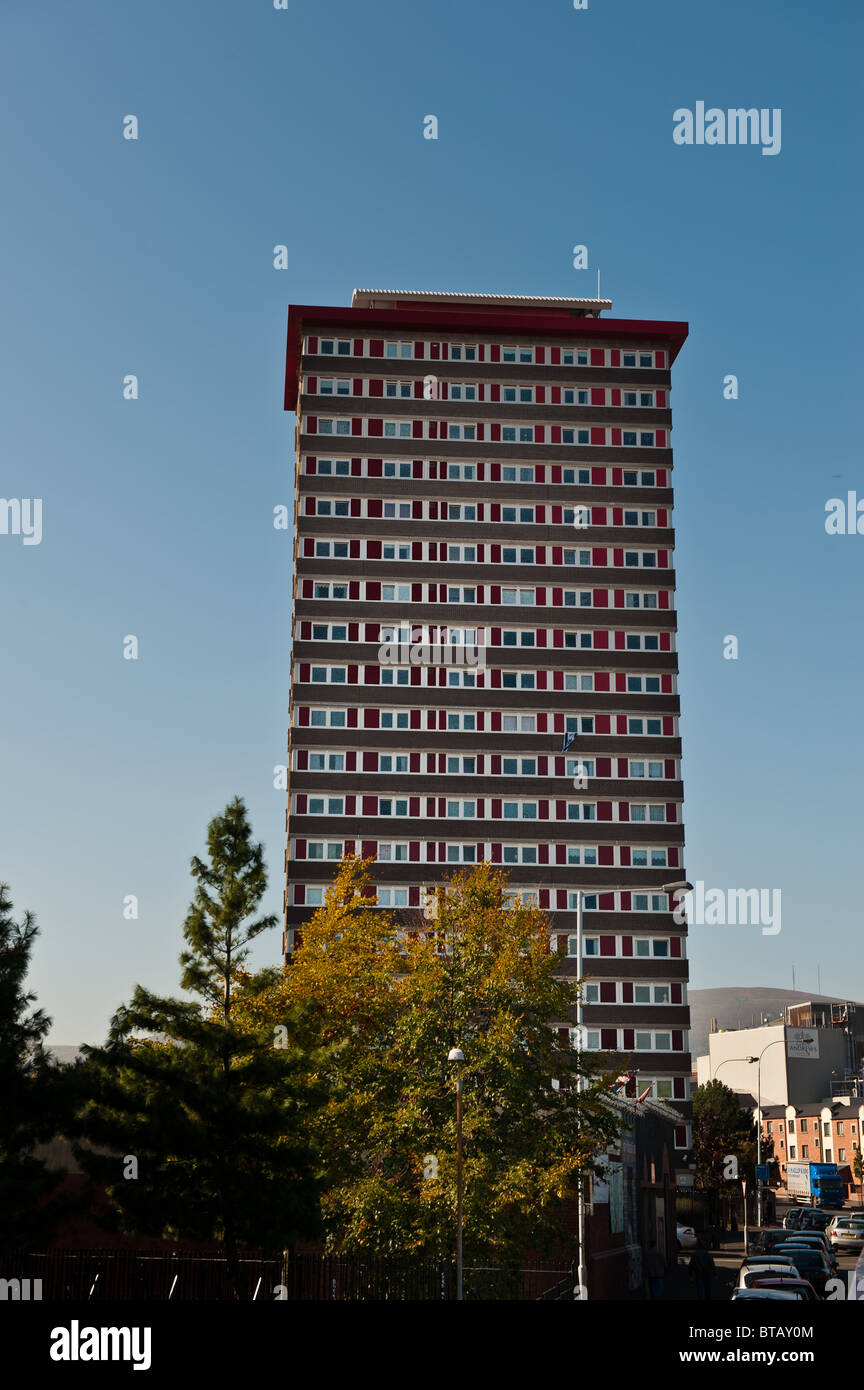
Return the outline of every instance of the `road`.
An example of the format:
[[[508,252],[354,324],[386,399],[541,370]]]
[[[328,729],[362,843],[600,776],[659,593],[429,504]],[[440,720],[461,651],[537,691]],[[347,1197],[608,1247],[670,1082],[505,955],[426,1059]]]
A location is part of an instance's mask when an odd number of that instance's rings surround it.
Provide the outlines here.
[[[719,1301],[728,1300],[736,1283],[741,1262],[744,1257],[743,1232],[738,1232],[733,1241],[728,1231],[720,1249],[711,1251],[716,1270],[712,1288],[712,1299]],[[678,1254],[676,1265],[671,1268],[664,1287],[664,1300],[683,1301],[695,1301],[694,1287],[688,1277],[687,1269],[691,1252],[683,1251]],[[859,1257],[858,1252],[839,1254],[839,1277],[847,1281],[847,1271],[855,1269]],[[782,1225],[786,1213],[794,1204],[778,1198],[776,1225]],[[844,1212],[858,1211],[847,1203]]]

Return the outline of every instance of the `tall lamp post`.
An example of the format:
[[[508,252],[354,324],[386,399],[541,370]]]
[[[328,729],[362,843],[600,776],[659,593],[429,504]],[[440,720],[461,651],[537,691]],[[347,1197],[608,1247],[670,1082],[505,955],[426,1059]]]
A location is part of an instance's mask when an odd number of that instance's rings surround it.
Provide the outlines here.
[[[761,1094],[761,1058],[770,1047],[785,1042],[785,1028],[784,1037],[774,1040],[763,1048],[757,1059],[752,1057],[748,1060],[757,1062],[757,1170],[761,1163],[762,1139]],[[761,1229],[762,1223],[762,1208],[763,1188],[757,1172],[757,1224]]]
[[[463,1229],[462,1206],[462,1066],[465,1057],[460,1049],[454,1047],[448,1054],[448,1062],[456,1064],[456,1072],[457,1164],[457,1301],[463,1301]]]
[[[576,888],[576,909],[577,975],[580,985],[577,997],[576,1016],[577,1046],[577,1094],[581,1094],[583,1087],[582,1060],[583,1034],[583,990],[581,984],[583,969],[583,922],[582,905],[583,889]],[[577,1276],[578,1298],[587,1299],[588,1292],[585,1229],[584,1175],[580,1171],[578,1191],[578,1271]]]

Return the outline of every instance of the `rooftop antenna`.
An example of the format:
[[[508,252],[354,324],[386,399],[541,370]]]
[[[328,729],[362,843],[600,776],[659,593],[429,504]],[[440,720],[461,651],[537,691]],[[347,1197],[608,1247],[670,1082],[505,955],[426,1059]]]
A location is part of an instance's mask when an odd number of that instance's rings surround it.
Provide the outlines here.
[[[792,984],[793,994],[795,991],[795,966],[793,961],[792,966]]]
[[[817,966],[817,993],[821,995],[822,992],[821,987],[821,966]]]
[[[598,266],[597,275],[597,299],[600,300],[600,271]]]

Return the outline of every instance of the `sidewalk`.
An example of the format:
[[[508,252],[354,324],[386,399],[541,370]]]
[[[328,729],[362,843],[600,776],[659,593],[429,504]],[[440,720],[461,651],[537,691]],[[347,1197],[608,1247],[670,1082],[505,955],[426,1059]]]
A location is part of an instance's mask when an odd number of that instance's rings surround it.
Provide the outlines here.
[[[729,1301],[732,1290],[736,1282],[739,1268],[744,1256],[743,1235],[739,1232],[733,1237],[727,1232],[725,1241],[719,1250],[710,1250],[716,1268],[711,1289],[712,1301],[724,1302]],[[662,1301],[697,1301],[694,1282],[687,1276],[691,1251],[683,1250],[678,1252],[675,1262],[670,1266],[665,1279]]]

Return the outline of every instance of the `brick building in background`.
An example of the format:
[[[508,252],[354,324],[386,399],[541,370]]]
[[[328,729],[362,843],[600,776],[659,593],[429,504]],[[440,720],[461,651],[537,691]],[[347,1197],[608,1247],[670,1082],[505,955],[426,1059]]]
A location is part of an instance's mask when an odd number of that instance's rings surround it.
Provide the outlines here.
[[[297,411],[296,523],[284,950],[287,957],[346,849],[374,857],[378,901],[416,926],[425,888],[484,858],[509,870],[512,891],[533,896],[549,913],[563,973],[575,973],[575,888],[584,891],[587,1047],[637,1071],[639,1088],[677,1108],[676,1154],[688,1147],[690,1074],[686,928],[675,923],[663,884],[683,878],[684,825],[678,718],[670,387],[670,369],[688,331],[684,323],[603,319],[611,301],[355,290],[351,307],[290,307],[284,408]],[[408,649],[429,624],[430,652]]]

